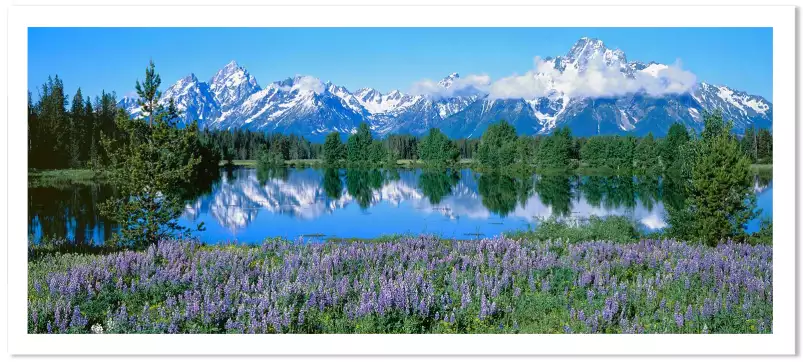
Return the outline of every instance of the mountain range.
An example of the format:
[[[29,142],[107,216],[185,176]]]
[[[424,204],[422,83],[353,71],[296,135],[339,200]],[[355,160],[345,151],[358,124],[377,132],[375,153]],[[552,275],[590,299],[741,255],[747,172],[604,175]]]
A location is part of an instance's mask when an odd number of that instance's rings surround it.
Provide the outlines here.
[[[397,90],[384,93],[372,88],[363,88],[352,92],[344,87],[309,76],[297,76],[260,86],[255,77],[235,61],[228,63],[207,81],[200,81],[194,73],[184,77],[164,91],[159,102],[166,103],[172,97],[182,115],[180,125],[197,119],[201,128],[220,129],[241,129],[302,135],[314,141],[322,140],[328,132],[354,133],[361,122],[368,123],[373,133],[380,137],[393,133],[424,134],[429,128],[437,127],[452,138],[479,137],[489,125],[503,119],[513,124],[520,134],[546,134],[558,127],[568,126],[576,136],[607,134],[665,135],[672,122],[679,122],[696,131],[702,129],[702,113],[721,109],[725,118],[733,121],[735,131],[739,132],[752,125],[762,128],[772,128],[772,104],[764,98],[727,87],[691,79],[673,66],[654,62],[628,61],[623,50],[607,48],[601,40],[584,37],[577,41],[565,55],[543,58],[534,71],[491,84],[479,82],[471,77],[461,78],[458,73],[450,74],[423,92],[404,92]],[[134,98],[124,97],[118,104],[135,117],[142,116]],[[527,85],[526,94],[501,87],[507,84],[514,86]]]

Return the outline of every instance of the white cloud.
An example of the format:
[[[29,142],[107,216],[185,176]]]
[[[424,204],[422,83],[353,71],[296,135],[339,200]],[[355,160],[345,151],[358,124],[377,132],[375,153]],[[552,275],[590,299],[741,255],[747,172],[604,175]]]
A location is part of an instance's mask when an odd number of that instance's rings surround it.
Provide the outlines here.
[[[687,70],[683,70],[679,61],[672,65],[654,65],[643,71],[636,71],[633,77],[626,77],[617,64],[606,65],[603,59],[591,59],[582,71],[572,66],[567,66],[563,72],[555,69],[555,59],[545,60],[535,56],[533,69],[521,75],[516,74],[493,81],[486,75],[471,75],[454,79],[452,85],[447,88],[434,81],[428,79],[415,83],[410,93],[417,95],[424,95],[440,98],[450,97],[471,92],[480,92],[487,93],[491,99],[503,99],[520,98],[531,99],[561,94],[571,97],[612,97],[641,92],[654,96],[683,93],[692,91],[697,81],[696,76]]]
[[[324,84],[317,78],[310,76],[299,76],[294,79],[294,84],[290,87],[287,86],[281,87],[281,90],[286,91],[295,90],[308,91],[312,91],[317,94],[324,93],[325,88]]]
[[[438,98],[447,98],[457,96],[466,95],[479,92],[487,92],[487,88],[491,83],[491,78],[487,75],[478,75],[473,74],[453,79],[450,86],[445,87],[435,81],[427,79],[417,82],[412,87],[410,93],[414,95],[423,95]]]
[[[489,88],[489,97],[493,99],[522,98],[535,98],[549,96],[555,92],[564,94],[570,97],[606,97],[619,96],[639,92],[644,92],[652,96],[690,92],[696,84],[696,76],[692,73],[682,69],[679,61],[672,65],[654,68],[649,71],[637,71],[632,78],[624,76],[617,65],[607,66],[602,59],[593,59],[589,61],[586,70],[582,71],[570,65],[562,72],[554,68],[554,60],[543,60],[536,56],[534,69],[522,75],[515,75],[499,79],[491,84]]]

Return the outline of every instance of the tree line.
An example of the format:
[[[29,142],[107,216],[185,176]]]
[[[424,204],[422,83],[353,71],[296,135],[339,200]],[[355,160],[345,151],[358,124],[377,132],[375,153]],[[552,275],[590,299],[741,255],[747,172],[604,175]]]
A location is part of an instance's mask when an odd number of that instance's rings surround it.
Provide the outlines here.
[[[117,129],[115,121],[119,112],[115,93],[108,93],[104,91],[94,99],[88,96],[84,97],[80,88],[76,91],[70,104],[61,79],[56,76],[50,78],[39,88],[39,100],[34,103],[30,91],[28,95],[28,153],[29,167],[49,169],[74,168],[85,167],[93,163],[98,164],[107,160],[106,152],[101,143],[101,135],[105,134],[109,137],[117,137]]]

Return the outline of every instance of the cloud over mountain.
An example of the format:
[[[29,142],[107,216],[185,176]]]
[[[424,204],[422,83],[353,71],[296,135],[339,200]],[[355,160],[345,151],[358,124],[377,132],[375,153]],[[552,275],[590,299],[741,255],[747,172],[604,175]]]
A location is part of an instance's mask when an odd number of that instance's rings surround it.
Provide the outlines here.
[[[628,60],[624,51],[609,48],[599,39],[581,38],[565,54],[553,57],[534,57],[533,68],[521,75],[515,74],[496,79],[484,74],[462,76],[455,72],[438,81],[425,79],[413,84],[409,93],[393,90],[384,94],[373,88],[364,88],[353,91],[309,75],[300,75],[260,86],[251,74],[232,60],[208,81],[201,81],[191,74],[169,87],[160,102],[166,103],[171,96],[184,114],[184,123],[197,119],[201,127],[224,129],[239,129],[298,134],[317,141],[330,132],[352,133],[364,121],[378,137],[394,133],[423,134],[434,126],[454,138],[479,137],[489,125],[502,119],[509,121],[523,134],[544,134],[563,126],[569,127],[575,135],[630,133],[663,135],[672,123],[678,122],[694,130],[702,129],[702,115],[705,111],[722,110],[725,117],[733,121],[737,132],[751,125],[772,127],[772,104],[762,97],[748,94],[725,86],[700,82],[695,74],[683,68],[680,61],[669,64]],[[125,97],[119,104],[136,117],[140,111],[132,97]]]

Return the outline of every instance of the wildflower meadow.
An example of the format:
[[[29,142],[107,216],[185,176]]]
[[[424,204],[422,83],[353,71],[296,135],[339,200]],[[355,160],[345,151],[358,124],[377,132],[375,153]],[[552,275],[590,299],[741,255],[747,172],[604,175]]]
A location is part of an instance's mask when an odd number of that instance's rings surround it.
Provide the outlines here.
[[[260,245],[205,245],[196,241],[163,240],[142,251],[121,251],[101,255],[79,254],[45,254],[29,261],[28,333],[772,333],[772,246],[725,242],[715,247],[665,240],[641,240],[636,242],[532,240],[501,237],[473,240],[452,240],[423,236],[370,242],[352,241],[313,243],[269,238]]]

